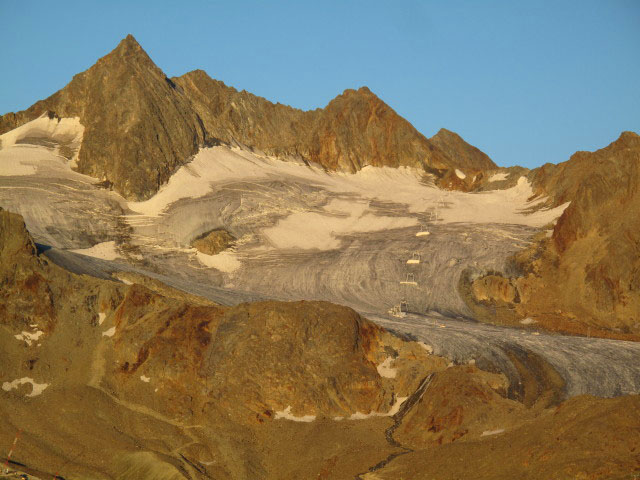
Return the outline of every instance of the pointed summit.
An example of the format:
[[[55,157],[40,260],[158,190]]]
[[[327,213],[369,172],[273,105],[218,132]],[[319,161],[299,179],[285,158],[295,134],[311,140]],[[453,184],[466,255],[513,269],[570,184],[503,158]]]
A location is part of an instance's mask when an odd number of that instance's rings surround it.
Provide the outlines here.
[[[498,166],[492,161],[490,157],[480,150],[467,142],[456,133],[442,128],[433,136],[429,140],[438,147],[456,164],[462,168],[472,170],[479,170],[494,169]]]
[[[3,117],[0,121],[0,129],[15,126],[38,117],[45,111],[53,112],[60,117],[78,117],[85,130],[78,160],[78,170],[112,184],[116,190],[128,199],[145,199],[153,195],[178,167],[189,159],[205,141],[204,133],[199,119],[192,109],[189,100],[174,88],[173,84],[153,62],[132,35],[128,35],[113,51],[101,58],[86,71],[76,75],[68,85],[45,100],[37,103],[25,111]]]
[[[137,41],[133,35],[129,33],[119,44],[116,50],[122,47],[132,48],[141,48],[140,44]]]
[[[114,50],[113,50],[106,56],[102,58],[104,59],[116,57],[127,59],[141,59],[153,63],[147,53],[132,35],[128,34],[125,38],[121,40]]]

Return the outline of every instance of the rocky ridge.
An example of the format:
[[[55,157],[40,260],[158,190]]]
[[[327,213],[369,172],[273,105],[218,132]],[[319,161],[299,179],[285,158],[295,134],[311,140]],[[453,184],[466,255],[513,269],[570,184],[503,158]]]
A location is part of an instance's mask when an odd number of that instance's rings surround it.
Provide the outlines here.
[[[79,118],[85,129],[78,161],[78,171],[98,178],[129,199],[141,200],[151,197],[180,165],[184,164],[203,146],[220,143],[245,146],[282,158],[291,157],[318,164],[329,170],[357,171],[365,166],[409,166],[422,168],[440,178],[457,168],[479,170],[494,165],[486,155],[466,154],[462,159],[448,154],[421,134],[367,88],[345,91],[324,108],[306,112],[271,102],[243,91],[238,92],[198,70],[170,80],[155,64],[130,34],[111,52],[86,71],[79,74],[61,90],[21,112],[0,116],[0,135],[44,114]]]

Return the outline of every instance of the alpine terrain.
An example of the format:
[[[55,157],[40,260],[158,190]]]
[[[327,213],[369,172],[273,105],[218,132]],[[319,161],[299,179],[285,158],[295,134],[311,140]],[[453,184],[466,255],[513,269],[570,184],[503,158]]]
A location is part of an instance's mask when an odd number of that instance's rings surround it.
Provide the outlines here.
[[[627,131],[596,152],[577,152],[566,161],[533,169],[499,167],[484,153],[445,127],[428,139],[366,87],[346,90],[321,109],[304,112],[230,87],[199,69],[169,79],[130,34],[112,51],[57,92],[25,110],[0,116],[0,457],[4,476],[23,474],[36,479],[482,479],[633,479],[640,474],[640,136]]]

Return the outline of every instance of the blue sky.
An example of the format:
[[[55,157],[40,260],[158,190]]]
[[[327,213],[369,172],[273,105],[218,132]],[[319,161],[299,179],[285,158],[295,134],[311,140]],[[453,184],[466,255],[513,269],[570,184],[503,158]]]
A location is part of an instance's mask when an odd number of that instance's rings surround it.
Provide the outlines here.
[[[195,2],[136,1],[56,1],[0,0],[0,63],[3,72],[0,93],[0,113],[23,109],[63,87],[71,78],[111,50],[128,33],[132,33],[160,68],[171,77],[199,68],[230,85],[304,110],[322,107],[345,89],[367,86],[428,137],[442,127],[455,131],[490,155],[500,165],[537,166],[547,162],[562,162],[577,150],[593,150],[608,145],[624,130],[640,131],[640,0],[521,1],[262,1]]]

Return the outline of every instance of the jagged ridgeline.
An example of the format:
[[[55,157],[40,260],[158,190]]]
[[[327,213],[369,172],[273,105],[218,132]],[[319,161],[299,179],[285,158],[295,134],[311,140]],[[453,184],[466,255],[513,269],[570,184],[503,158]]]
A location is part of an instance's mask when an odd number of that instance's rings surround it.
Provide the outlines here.
[[[304,111],[271,102],[244,91],[239,92],[198,69],[171,80],[159,69],[130,34],[111,52],[86,71],[76,75],[68,85],[48,98],[36,103],[26,110],[0,116],[0,135],[49,112],[60,117],[78,117],[85,129],[77,166],[79,171],[107,182],[127,199],[138,200],[150,198],[170,176],[204,146],[220,143],[241,145],[283,158],[291,157],[318,164],[329,170],[357,171],[365,166],[410,166],[422,168],[453,188],[470,190],[478,172],[496,167],[489,157],[451,132],[443,130],[429,140],[366,87],[346,91],[334,99],[323,109]],[[454,174],[456,167],[469,173],[464,181]]]

